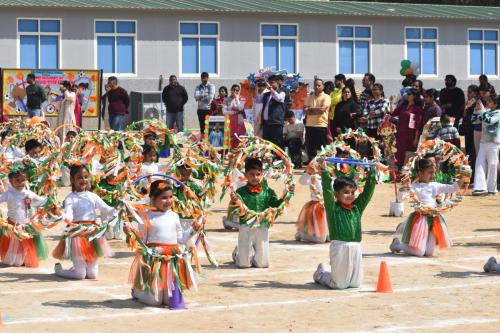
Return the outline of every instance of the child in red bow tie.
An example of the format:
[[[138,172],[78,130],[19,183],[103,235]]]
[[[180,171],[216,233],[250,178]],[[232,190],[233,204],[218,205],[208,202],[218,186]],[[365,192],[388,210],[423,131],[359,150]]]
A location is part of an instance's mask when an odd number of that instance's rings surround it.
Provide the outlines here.
[[[359,287],[363,277],[361,239],[361,217],[374,192],[376,182],[375,178],[376,169],[372,168],[368,173],[364,191],[355,199],[356,184],[351,178],[341,177],[335,179],[332,190],[332,178],[326,167],[324,158],[319,158],[318,163],[322,169],[321,175],[325,209],[327,214],[327,218],[331,242],[330,249],[330,257],[331,271],[326,270],[326,265],[321,263],[313,276],[315,282],[334,289],[343,289],[351,287]]]
[[[240,224],[238,240],[238,245],[233,252],[233,258],[237,267],[242,268],[256,267],[263,268],[269,267],[269,243],[268,228],[261,225],[257,227],[249,227],[246,223],[244,216],[240,216]],[[267,183],[263,178],[263,164],[259,159],[251,158],[246,160],[245,165],[245,176],[248,184],[240,188],[236,192],[247,207],[251,210],[258,212],[262,212],[270,207],[276,207],[282,202],[278,198],[274,190],[268,187]],[[234,192],[230,195],[232,203],[237,200],[237,196]]]

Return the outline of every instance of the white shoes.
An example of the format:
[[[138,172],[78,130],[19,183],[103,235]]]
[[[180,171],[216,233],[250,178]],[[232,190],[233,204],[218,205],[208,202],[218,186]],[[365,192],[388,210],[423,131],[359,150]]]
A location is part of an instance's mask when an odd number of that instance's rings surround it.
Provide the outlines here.
[[[400,252],[398,248],[397,247],[400,243],[399,239],[397,238],[393,238],[392,243],[390,245],[390,251],[393,253],[398,253]]]
[[[320,282],[322,275],[322,273],[326,272],[326,266],[324,263],[320,263],[317,268],[317,269],[313,275],[313,278],[316,283],[322,283]]]

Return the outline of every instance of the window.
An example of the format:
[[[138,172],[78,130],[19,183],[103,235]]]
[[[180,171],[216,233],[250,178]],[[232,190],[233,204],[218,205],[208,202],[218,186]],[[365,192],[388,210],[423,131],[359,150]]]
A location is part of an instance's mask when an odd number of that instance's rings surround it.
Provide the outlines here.
[[[297,73],[297,47],[298,25],[283,24],[261,24],[262,54],[262,64],[264,68],[270,68],[274,70],[285,70],[289,73]]]
[[[490,75],[498,75],[497,64],[497,58],[498,34],[498,30],[485,30],[471,29],[468,31],[469,49],[469,75],[479,75],[483,74]]]
[[[346,74],[362,74],[370,72],[370,54],[371,32],[371,27],[365,26],[337,26],[338,48],[338,72]]]
[[[97,69],[101,69],[106,73],[135,74],[135,51],[136,25],[136,21],[95,21],[95,33],[97,45]]]
[[[405,29],[406,47],[406,58],[412,62],[418,64],[420,67],[420,73],[424,75],[437,75],[437,28],[426,28],[410,27]]]
[[[61,21],[54,19],[18,19],[19,57],[19,68],[54,69],[59,67],[59,44],[61,28]]]
[[[218,23],[214,23],[180,22],[181,58],[181,74],[198,74],[204,72],[215,74],[218,72],[218,44],[219,28]]]

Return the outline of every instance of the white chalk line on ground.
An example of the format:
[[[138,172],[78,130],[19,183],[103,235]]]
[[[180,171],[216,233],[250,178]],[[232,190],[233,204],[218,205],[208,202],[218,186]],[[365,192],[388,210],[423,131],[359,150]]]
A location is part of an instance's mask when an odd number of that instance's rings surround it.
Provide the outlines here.
[[[344,333],[375,333],[380,332],[385,333],[411,331],[419,330],[424,329],[430,329],[449,328],[458,326],[469,325],[478,325],[492,323],[500,321],[500,319],[483,317],[476,317],[472,318],[460,318],[454,319],[436,320],[424,322],[417,325],[395,325],[380,327],[364,331],[347,331]]]
[[[309,268],[287,269],[280,270],[258,269],[242,269],[239,273],[225,274],[219,274],[212,276],[208,276],[208,272],[217,272],[217,269],[202,271],[201,280],[223,280],[229,278],[243,278],[280,275],[294,273],[309,273],[313,274],[317,266]],[[454,260],[431,258],[425,258],[402,256],[399,258],[386,258],[384,259],[391,269],[391,265],[413,265],[417,264],[442,265],[452,268],[464,269],[470,271],[476,271],[482,274],[482,266],[474,267],[452,264],[448,262],[455,262],[475,260],[479,259],[484,259],[484,257],[465,257]],[[0,291],[0,295],[8,295],[34,293],[46,293],[58,291],[65,292],[72,292],[77,288],[81,288],[85,283],[77,282],[61,287],[43,288],[18,289],[7,291]],[[104,290],[116,289],[128,286],[126,284],[106,286],[89,286],[87,283],[86,287],[89,292]],[[363,264],[366,267],[378,267],[380,258],[368,258],[371,259],[377,259],[377,261]],[[48,270],[44,268],[31,269],[30,272],[37,273],[44,273]],[[54,273],[51,269],[48,273]],[[237,269],[231,269],[232,272]],[[223,270],[218,271],[223,273]]]
[[[57,322],[78,321],[116,318],[135,317],[149,315],[159,315],[163,316],[168,315],[175,315],[180,313],[207,312],[207,311],[214,312],[229,310],[248,308],[256,308],[272,306],[294,305],[316,303],[327,303],[349,298],[360,298],[375,295],[372,288],[361,288],[356,290],[332,291],[332,292],[345,294],[334,297],[311,299],[301,299],[265,302],[246,303],[219,305],[203,305],[190,307],[189,310],[175,311],[171,311],[164,308],[152,308],[138,309],[133,312],[105,313],[97,312],[93,311],[91,316],[78,315],[74,316],[68,315],[56,317],[38,317],[27,319],[3,321],[5,325],[12,325],[35,324]],[[407,288],[395,289],[393,293],[399,293],[416,292],[434,290],[445,290],[461,288],[468,288],[486,285],[495,285],[500,284],[500,281],[493,279],[492,280],[473,283],[431,287],[426,286]]]

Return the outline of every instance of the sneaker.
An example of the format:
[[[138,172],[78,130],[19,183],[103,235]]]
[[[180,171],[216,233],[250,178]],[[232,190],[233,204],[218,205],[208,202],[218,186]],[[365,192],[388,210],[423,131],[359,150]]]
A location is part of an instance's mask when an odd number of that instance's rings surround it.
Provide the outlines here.
[[[492,265],[496,265],[497,263],[495,257],[490,257],[486,263],[485,264],[483,268],[485,272],[490,272],[491,270]]]
[[[397,247],[400,243],[399,239],[397,238],[393,238],[393,239],[390,245],[390,250],[393,254],[401,252],[397,249]]]
[[[317,268],[317,269],[313,275],[313,278],[316,283],[319,283],[322,273],[326,271],[326,268],[324,263],[320,263]]]
[[[483,190],[475,190],[472,192],[472,196],[482,196],[487,195],[487,192]]]
[[[57,273],[62,270],[62,265],[60,263],[56,263],[54,266],[54,270],[56,274]]]
[[[488,192],[488,196],[496,196],[497,194],[497,192]]]
[[[301,235],[298,233],[296,233],[295,236],[295,240],[297,241],[301,241]]]

